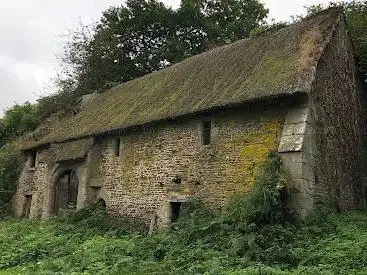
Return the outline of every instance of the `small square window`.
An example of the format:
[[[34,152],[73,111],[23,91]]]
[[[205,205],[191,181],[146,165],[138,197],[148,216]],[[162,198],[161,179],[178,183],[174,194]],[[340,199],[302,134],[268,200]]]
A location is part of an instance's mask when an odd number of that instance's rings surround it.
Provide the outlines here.
[[[211,121],[206,121],[202,122],[202,130],[201,128],[202,134],[201,132],[202,138],[202,145],[209,145],[211,143],[212,125]]]

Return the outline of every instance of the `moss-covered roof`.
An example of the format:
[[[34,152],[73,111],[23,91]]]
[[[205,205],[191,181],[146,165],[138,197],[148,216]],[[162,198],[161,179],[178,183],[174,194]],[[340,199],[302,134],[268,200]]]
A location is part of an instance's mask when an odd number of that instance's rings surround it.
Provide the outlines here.
[[[329,9],[302,21],[291,25],[277,31],[269,31],[256,37],[239,41],[192,57],[167,68],[117,86],[99,96],[76,115],[69,120],[63,123],[54,131],[39,141],[28,146],[32,147],[46,143],[63,141],[102,133],[111,130],[128,127],[178,116],[260,99],[273,96],[288,95],[298,92],[309,92],[311,85],[315,66],[320,55],[331,34],[336,22],[340,19],[341,14],[338,9]]]

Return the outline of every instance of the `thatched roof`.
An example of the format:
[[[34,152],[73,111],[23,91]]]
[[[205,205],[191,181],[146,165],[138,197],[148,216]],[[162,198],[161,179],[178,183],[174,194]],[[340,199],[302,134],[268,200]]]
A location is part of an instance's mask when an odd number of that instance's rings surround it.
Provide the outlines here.
[[[276,31],[269,31],[256,37],[239,41],[195,56],[167,68],[117,86],[99,96],[76,115],[42,140],[30,146],[36,146],[44,143],[57,142],[99,134],[116,129],[125,128],[150,122],[232,105],[272,97],[310,91],[314,70],[322,51],[329,39],[336,23],[341,17],[340,11],[336,9],[329,9],[302,21]]]

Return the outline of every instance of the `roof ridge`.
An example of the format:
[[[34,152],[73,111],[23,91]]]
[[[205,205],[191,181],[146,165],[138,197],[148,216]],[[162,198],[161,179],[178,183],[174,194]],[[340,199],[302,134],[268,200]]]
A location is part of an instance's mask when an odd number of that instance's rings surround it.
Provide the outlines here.
[[[312,74],[310,84],[308,88],[310,92],[311,91],[313,83],[315,82],[317,70],[320,60],[325,51],[325,50],[330,43],[335,33],[337,27],[341,22],[344,16],[342,11],[341,10],[338,17],[334,22],[328,36],[326,36],[325,42],[320,45],[320,50],[318,54],[315,58],[315,64],[312,69]],[[332,7],[328,9],[325,9],[328,10],[335,9],[340,11],[339,7]],[[321,12],[325,11],[325,10],[321,11]]]

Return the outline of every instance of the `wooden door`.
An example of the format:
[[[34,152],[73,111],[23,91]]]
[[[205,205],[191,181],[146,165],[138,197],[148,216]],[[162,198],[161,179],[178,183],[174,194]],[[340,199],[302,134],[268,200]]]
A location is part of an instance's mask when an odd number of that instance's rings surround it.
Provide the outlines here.
[[[73,206],[76,207],[77,201],[78,192],[79,182],[76,172],[72,171],[70,174],[69,180],[68,199],[68,204]]]
[[[55,214],[58,214],[59,210],[62,209],[66,209],[68,205],[69,182],[69,174],[66,174],[61,177],[58,180],[56,184],[55,193],[54,206],[54,210]]]

